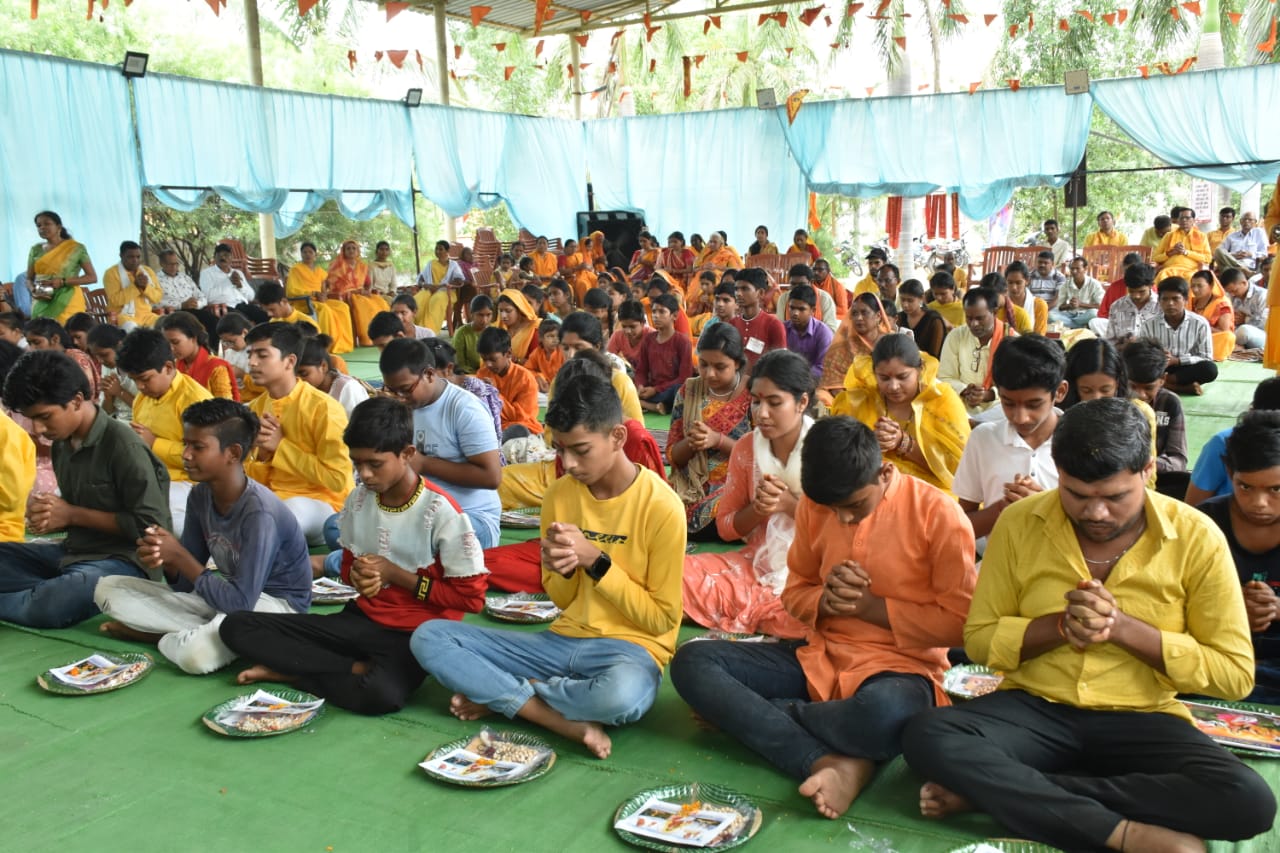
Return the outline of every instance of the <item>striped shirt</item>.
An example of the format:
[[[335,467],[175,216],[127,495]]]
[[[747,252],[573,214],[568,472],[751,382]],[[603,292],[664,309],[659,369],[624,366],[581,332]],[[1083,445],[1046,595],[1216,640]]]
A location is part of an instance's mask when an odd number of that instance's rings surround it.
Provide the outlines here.
[[[1105,336],[1115,344],[1137,334],[1142,323],[1150,318],[1162,316],[1156,296],[1152,294],[1144,306],[1139,309],[1127,295],[1115,301],[1109,308],[1109,322]]]
[[[1185,311],[1182,319],[1176,328],[1170,325],[1162,312],[1144,321],[1139,328],[1139,337],[1155,339],[1182,364],[1190,364],[1202,361],[1212,360],[1212,349],[1211,330],[1207,320],[1198,314],[1191,311]],[[1113,323],[1115,314],[1113,309]]]

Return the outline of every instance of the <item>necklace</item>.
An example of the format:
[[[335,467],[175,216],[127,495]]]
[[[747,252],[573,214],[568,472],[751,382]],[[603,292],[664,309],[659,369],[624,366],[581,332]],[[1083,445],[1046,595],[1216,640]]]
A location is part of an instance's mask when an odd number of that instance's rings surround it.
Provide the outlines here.
[[[735,375],[735,381],[731,389],[727,392],[723,394],[718,394],[707,387],[707,395],[715,399],[730,399],[737,391],[741,381],[741,374],[740,372]]]
[[[1099,560],[1095,560],[1083,557],[1086,563],[1093,565],[1106,565],[1118,562],[1137,542],[1145,530],[1145,524],[1132,542],[1116,555],[1110,558]]]

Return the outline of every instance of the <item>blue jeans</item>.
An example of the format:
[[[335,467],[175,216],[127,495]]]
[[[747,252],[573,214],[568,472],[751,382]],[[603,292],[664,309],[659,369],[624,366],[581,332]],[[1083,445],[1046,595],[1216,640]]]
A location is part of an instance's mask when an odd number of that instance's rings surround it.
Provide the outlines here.
[[[900,753],[902,733],[907,722],[916,714],[934,706],[934,689],[929,680],[919,675],[885,672],[864,680],[853,696],[844,699],[818,702],[809,700],[806,678],[795,654],[802,642],[744,643],[725,641],[698,641],[681,646],[671,664],[671,679],[678,693],[697,713],[762,756],[772,764],[797,779],[809,777],[814,761],[831,754],[884,762]]]
[[[323,528],[324,544],[331,551],[336,551],[340,549],[339,539],[340,533],[339,523],[340,513],[333,513],[324,523]]]
[[[1063,310],[1053,309],[1048,312],[1048,320],[1052,323],[1062,323],[1066,328],[1073,329],[1087,328],[1090,321],[1097,317],[1097,309],[1081,309]]]
[[[109,558],[78,562],[64,566],[60,565],[65,553],[60,544],[0,543],[0,619],[25,626],[40,628],[63,628],[85,620],[99,613],[93,597],[98,578],[111,575],[127,575],[142,578],[146,576],[136,564],[122,558]]]
[[[512,719],[535,694],[569,720],[618,725],[636,721],[653,705],[661,679],[661,671],[646,649],[628,641],[605,638],[569,638],[547,631],[536,633],[484,628],[439,618],[421,624],[411,637],[410,648],[421,667],[447,688]]]
[[[1259,658],[1256,662],[1255,689],[1241,701],[1245,702],[1272,705],[1280,705],[1280,660]]]

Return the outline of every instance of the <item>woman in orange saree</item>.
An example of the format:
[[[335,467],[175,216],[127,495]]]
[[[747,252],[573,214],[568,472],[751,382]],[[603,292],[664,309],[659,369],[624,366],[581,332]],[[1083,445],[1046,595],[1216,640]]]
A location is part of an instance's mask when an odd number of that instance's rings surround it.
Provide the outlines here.
[[[589,242],[584,241],[584,245],[590,258],[594,271],[601,272],[607,270],[607,256],[604,244],[604,235],[602,231],[592,231],[589,237]]]
[[[597,277],[590,252],[590,239],[588,236],[580,244],[568,240],[561,270],[563,277],[572,287],[576,304],[582,305],[587,291],[595,287],[597,283]],[[571,246],[573,251],[569,252]]]
[[[328,301],[327,284],[328,272],[317,264],[317,250],[313,242],[304,242],[300,248],[301,260],[290,267],[285,286],[287,299],[298,300],[309,297],[319,330],[333,341],[331,352],[337,354],[351,352],[354,346],[350,309],[345,303],[337,300]]]
[[[652,235],[647,232],[643,232],[638,236],[640,248],[633,253],[628,270],[628,279],[634,282],[641,282],[648,281],[652,276],[658,260],[658,247]]]
[[[683,234],[678,230],[669,235],[666,248],[659,252],[656,269],[664,271],[680,282],[681,289],[687,292],[689,282],[694,270],[695,255],[686,245]]]
[[[1220,362],[1226,360],[1234,350],[1236,341],[1233,305],[1213,273],[1208,270],[1200,270],[1193,274],[1190,281],[1191,295],[1191,306],[1195,312],[1204,317],[1211,326],[1213,359]]]
[[[722,272],[726,269],[740,269],[744,266],[742,259],[730,248],[725,244],[724,239],[719,232],[713,231],[707,241],[706,249],[698,261],[696,266],[699,271],[708,269]]]
[[[369,322],[377,313],[390,310],[390,306],[379,296],[373,294],[369,266],[361,259],[359,244],[352,238],[342,244],[340,253],[328,269],[327,283],[330,296],[328,303],[338,302],[347,304],[350,308],[353,331],[356,339],[361,346],[372,346],[367,331]]]
[[[51,211],[43,211],[34,218],[42,242],[33,245],[29,253],[26,274],[27,285],[33,292],[31,316],[52,318],[62,325],[73,314],[85,311],[86,305],[81,286],[94,284],[99,280],[84,246],[73,239],[63,225],[59,215]]]

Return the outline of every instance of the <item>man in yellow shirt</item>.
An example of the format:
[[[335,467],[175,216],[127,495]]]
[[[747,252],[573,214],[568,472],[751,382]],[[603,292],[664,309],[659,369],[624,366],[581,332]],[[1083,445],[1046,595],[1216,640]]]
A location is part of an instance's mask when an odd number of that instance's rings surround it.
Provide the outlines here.
[[[117,316],[117,324],[128,330],[137,327],[151,327],[158,316],[151,309],[160,303],[165,294],[154,271],[142,264],[142,251],[140,246],[132,241],[123,241],[120,247],[120,263],[106,270],[103,277],[103,286],[110,311]]]
[[[1212,254],[1205,234],[1196,228],[1194,211],[1187,207],[1176,207],[1174,215],[1178,227],[1165,235],[1158,246],[1152,253],[1151,260],[1157,264],[1156,284],[1171,276],[1179,276],[1187,279],[1211,260]]]
[[[169,495],[173,534],[180,539],[184,528],[188,497],[193,487],[183,462],[183,413],[190,404],[213,398],[210,391],[190,376],[178,372],[172,348],[162,332],[152,329],[136,329],[123,339],[116,357],[117,370],[125,374],[136,384],[138,391],[134,399],[131,427],[167,469],[169,476]]]
[[[1254,666],[1248,621],[1230,551],[1213,521],[1189,506],[1144,488],[1153,467],[1149,421],[1125,399],[1107,398],[1077,404],[1063,415],[1051,441],[1059,488],[1021,500],[1004,510],[992,531],[965,629],[965,649],[972,659],[1006,675],[998,691],[953,708],[928,711],[909,723],[903,742],[905,758],[928,782],[921,790],[921,813],[934,818],[971,807],[987,812],[1016,836],[1065,849],[1149,851],[1204,851],[1203,838],[1242,840],[1270,830],[1277,809],[1266,781],[1191,725],[1189,710],[1175,698],[1181,692],[1238,701],[1253,687]]]
[[[1112,212],[1103,210],[1097,214],[1098,230],[1089,234],[1085,241],[1085,247],[1106,246],[1121,246],[1128,245],[1126,235],[1115,229],[1115,221]]]
[[[888,255],[882,248],[872,248],[866,257],[867,274],[856,283],[854,290],[854,297],[863,293],[871,293],[879,296],[880,292],[877,277],[881,266],[888,262]]]
[[[542,510],[542,580],[547,593],[562,613],[546,632],[530,633],[492,629],[445,620],[430,620],[415,630],[410,646],[421,667],[454,693],[449,710],[461,720],[475,720],[491,712],[525,720],[585,745],[596,758],[608,758],[612,743],[604,727],[635,722],[653,705],[666,663],[673,655],[682,613],[682,571],[687,531],[683,503],[657,474],[630,461],[624,451],[627,435],[619,399],[608,381],[593,375],[577,375],[558,387],[545,417],[566,475],[549,485]]]
[[[245,467],[248,475],[272,489],[296,517],[311,547],[324,543],[324,523],[342,508],[348,494],[354,489],[353,468],[343,434],[347,424],[346,412],[337,400],[306,382],[299,381],[294,371],[303,346],[303,335],[296,325],[288,323],[266,323],[251,329],[246,336],[250,377],[266,391],[251,402],[250,407],[262,423],[255,447]]]
[[[1220,209],[1218,216],[1219,228],[1206,234],[1211,254],[1216,251],[1229,234],[1233,231],[1233,224],[1237,214],[1233,207],[1228,206]]]
[[[0,457],[6,460],[7,472],[0,479],[0,542],[23,542],[26,506],[36,478],[36,447],[33,438],[7,414],[0,411]],[[0,342],[0,386],[21,353],[20,349],[7,342]]]
[[[1173,228],[1173,222],[1170,216],[1159,215],[1154,218],[1152,227],[1145,230],[1138,244],[1153,249],[1159,246],[1162,239]]]

